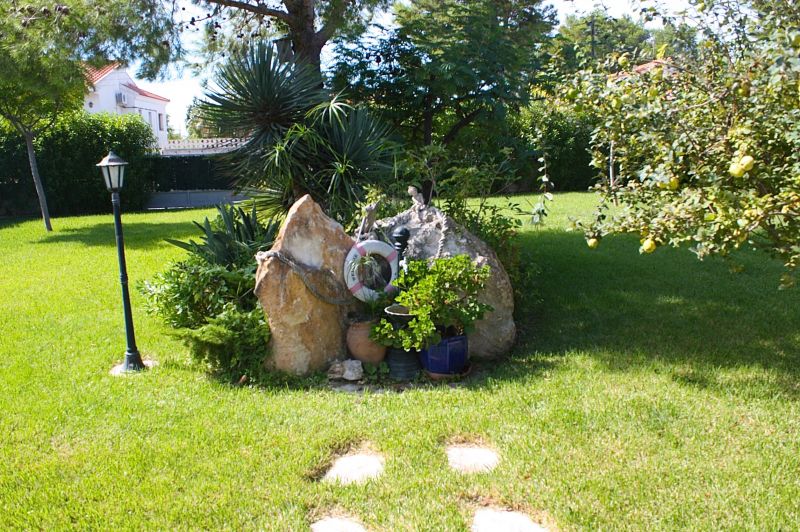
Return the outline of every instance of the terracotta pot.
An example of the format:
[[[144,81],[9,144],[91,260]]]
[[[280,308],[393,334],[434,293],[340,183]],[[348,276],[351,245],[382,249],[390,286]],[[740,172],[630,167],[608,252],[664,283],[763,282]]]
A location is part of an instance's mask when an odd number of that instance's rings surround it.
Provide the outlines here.
[[[347,329],[346,342],[349,352],[354,358],[363,362],[375,364],[379,363],[384,359],[386,352],[386,346],[376,343],[369,338],[369,334],[374,321],[368,322],[358,322],[354,323]]]

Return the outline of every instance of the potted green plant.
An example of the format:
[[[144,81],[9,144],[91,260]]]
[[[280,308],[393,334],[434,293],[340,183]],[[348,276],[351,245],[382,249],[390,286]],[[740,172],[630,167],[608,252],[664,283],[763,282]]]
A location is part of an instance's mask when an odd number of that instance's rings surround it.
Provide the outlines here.
[[[491,307],[478,301],[478,293],[483,289],[490,274],[489,266],[477,267],[466,254],[454,257],[435,259],[431,261],[408,261],[408,268],[400,274],[395,283],[400,290],[395,300],[395,304],[404,306],[411,318],[403,327],[385,318],[373,326],[371,337],[376,341],[390,347],[401,348],[407,351],[417,350],[423,367],[431,373],[442,374],[457,374],[463,370],[467,362],[467,344],[466,335]]]

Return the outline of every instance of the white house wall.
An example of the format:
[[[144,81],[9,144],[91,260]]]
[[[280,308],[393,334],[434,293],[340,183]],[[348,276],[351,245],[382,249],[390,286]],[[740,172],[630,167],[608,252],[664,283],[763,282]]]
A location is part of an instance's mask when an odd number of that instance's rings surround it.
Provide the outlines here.
[[[115,70],[97,82],[94,87],[94,91],[90,91],[85,97],[84,108],[88,113],[137,114],[150,126],[157,141],[159,148],[165,149],[168,143],[166,106],[167,102],[141,95],[124,85],[136,83],[125,71]],[[117,105],[116,94],[122,93],[127,95],[128,102],[126,106]]]

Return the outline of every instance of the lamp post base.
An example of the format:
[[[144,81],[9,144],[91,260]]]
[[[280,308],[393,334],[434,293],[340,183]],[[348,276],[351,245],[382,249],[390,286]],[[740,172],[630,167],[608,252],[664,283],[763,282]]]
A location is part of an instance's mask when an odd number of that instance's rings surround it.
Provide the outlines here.
[[[140,371],[146,369],[146,367],[138,351],[132,351],[128,350],[125,354],[125,357],[123,365],[124,367],[124,371]]]
[[[132,373],[137,373],[147,369],[155,365],[155,362],[150,360],[143,361],[139,353],[135,352],[126,351],[125,358],[123,362],[113,367],[110,372],[111,375],[116,376]]]

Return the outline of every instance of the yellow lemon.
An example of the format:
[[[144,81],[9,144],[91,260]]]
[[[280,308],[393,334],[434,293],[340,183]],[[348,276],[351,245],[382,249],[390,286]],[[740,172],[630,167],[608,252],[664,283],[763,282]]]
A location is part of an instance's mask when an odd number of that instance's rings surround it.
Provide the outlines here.
[[[651,253],[655,250],[657,246],[655,241],[651,238],[646,238],[642,244],[642,251],[645,253]]]
[[[744,175],[746,171],[744,167],[739,162],[735,162],[730,164],[729,171],[730,175],[736,178],[740,178]]]
[[[589,238],[591,239],[587,239],[587,246],[591,249],[595,249],[598,247],[599,243],[599,239],[597,238]]]
[[[753,168],[755,161],[753,157],[749,155],[745,155],[740,159],[739,164],[743,167],[745,171],[749,171]]]

